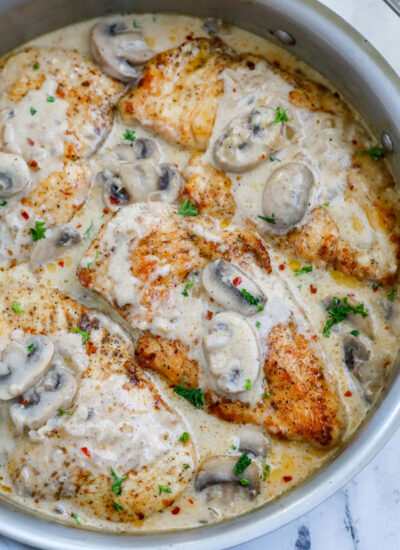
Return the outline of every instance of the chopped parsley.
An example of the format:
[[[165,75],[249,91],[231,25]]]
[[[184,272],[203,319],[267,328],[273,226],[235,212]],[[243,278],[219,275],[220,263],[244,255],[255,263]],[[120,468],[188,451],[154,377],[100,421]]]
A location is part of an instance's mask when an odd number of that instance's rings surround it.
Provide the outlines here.
[[[275,214],[273,212],[272,217],[268,217],[260,216],[261,215],[257,216],[264,221],[265,221],[272,224],[276,224]]]
[[[64,415],[65,414],[71,416],[74,414],[74,411],[70,412],[61,408],[57,409],[57,410],[60,416]],[[72,408],[76,405],[72,405],[71,408]]]
[[[184,463],[183,466],[183,467],[185,470],[189,468],[190,468],[189,464]]]
[[[237,448],[236,446],[232,444],[231,446],[231,450],[235,451]]]
[[[89,226],[84,233],[84,240],[88,240],[90,238],[90,234],[94,226],[94,223],[92,219]]]
[[[0,203],[0,207],[3,207],[7,205],[9,203],[5,200],[4,200]]]
[[[381,147],[376,147],[370,149],[361,151],[356,154],[363,155],[367,155],[371,157],[374,161],[378,161],[383,155],[385,150]]]
[[[169,487],[163,486],[159,484],[158,485],[159,491],[159,495],[160,497],[163,492],[171,494],[172,493],[172,489]]]
[[[35,242],[41,239],[42,239],[46,238],[45,233],[47,229],[46,227],[45,229],[45,222],[37,221],[35,223],[35,228],[30,228],[30,232],[32,236],[32,241]]]
[[[383,283],[381,282],[376,282],[378,283],[374,283],[372,286],[373,289],[375,290],[383,286]]]
[[[307,266],[303,266],[302,268],[294,269],[293,271],[295,276],[297,276],[311,272],[313,270],[313,266],[309,265]]]
[[[48,96],[47,98],[47,102],[52,103],[56,102],[55,101],[55,100],[54,96]]]
[[[136,140],[136,138],[135,131],[130,129],[126,129],[122,136],[122,139],[128,141],[135,142]]]
[[[247,379],[246,380],[245,387],[247,390],[251,390],[252,386],[251,380],[249,378]]]
[[[264,307],[259,304],[259,300],[260,301],[258,297],[255,297],[249,293],[246,289],[242,289],[241,291],[244,297],[245,297],[249,304],[257,307],[258,311],[263,311],[264,309]]]
[[[329,337],[331,328],[342,321],[350,314],[359,314],[363,317],[369,316],[365,306],[361,303],[353,307],[349,302],[347,296],[342,299],[335,297],[334,296],[332,305],[328,311],[329,317],[326,322],[323,330],[323,334],[325,337]]]
[[[251,464],[252,460],[248,456],[246,452],[244,451],[238,460],[233,468],[233,471],[236,477],[237,476],[245,471],[245,469]]]
[[[244,486],[249,485],[249,483],[250,483],[248,479],[244,478],[242,478],[238,481],[240,481],[240,484]]]
[[[261,324],[260,321],[256,321],[255,324],[256,327],[259,328],[260,328]]]
[[[141,29],[142,27],[140,23],[138,21],[134,20],[133,23],[133,27],[136,29]]]
[[[326,202],[325,203],[324,201],[323,206],[327,207],[331,204],[330,203],[329,201]]]
[[[184,297],[188,297],[189,296],[188,291],[188,289],[192,287],[195,283],[192,281],[188,281],[186,284],[184,289],[182,293],[181,293]]]
[[[361,333],[357,330],[353,330],[349,333],[352,335],[356,337],[358,337],[360,334]]]
[[[261,480],[265,482],[270,472],[270,465],[268,464],[264,461],[262,461],[262,471]]]
[[[288,119],[287,114],[285,109],[280,109],[282,108],[278,107],[276,109],[276,117],[274,121],[274,123],[284,122],[288,122]]]
[[[27,345],[27,349],[30,354],[34,349],[34,345],[32,342],[28,347]]]
[[[35,62],[32,67],[33,67],[34,70],[38,70],[39,68],[39,63]]]
[[[89,262],[88,261],[87,268],[90,269],[92,264],[98,259],[100,253],[97,251],[96,250],[95,258]]]
[[[389,294],[387,294],[387,299],[392,302],[395,300],[396,294],[396,289],[393,288]]]
[[[191,203],[188,199],[185,199],[178,211],[179,216],[180,215],[189,216],[196,216],[198,215],[198,211],[195,206],[195,205]]]
[[[265,392],[267,393],[263,393],[261,397],[263,398],[261,399],[266,399],[270,398],[270,394],[271,396],[270,392]]]
[[[17,313],[25,313],[25,310],[21,309],[17,301],[15,301],[12,306],[13,311],[15,311]]]
[[[204,405],[205,401],[205,397],[203,391],[199,388],[194,389],[184,388],[183,385],[183,378],[180,385],[180,386],[175,387],[173,390],[176,394],[184,398],[194,405],[196,408],[200,409]]]
[[[79,518],[77,513],[73,513],[72,516],[78,526],[82,525]]]
[[[30,109],[30,113],[32,116],[36,114],[37,110],[33,107],[31,105]]]
[[[71,327],[71,330],[81,335],[82,337],[82,343],[85,344],[90,337],[90,333],[84,331],[76,327]]]
[[[183,432],[183,433],[179,439],[179,441],[185,444],[187,443],[190,438],[190,434],[187,432]]]
[[[278,162],[282,162],[280,159],[272,157],[270,157],[269,160],[271,162],[277,161]]]
[[[126,480],[128,476],[120,477],[117,474],[113,468],[111,468],[111,475],[114,479],[114,481],[111,488],[113,492],[116,496],[120,496],[122,492],[122,483]]]
[[[112,505],[115,510],[119,513],[122,511],[124,511],[124,509],[119,503],[114,500],[112,500]]]

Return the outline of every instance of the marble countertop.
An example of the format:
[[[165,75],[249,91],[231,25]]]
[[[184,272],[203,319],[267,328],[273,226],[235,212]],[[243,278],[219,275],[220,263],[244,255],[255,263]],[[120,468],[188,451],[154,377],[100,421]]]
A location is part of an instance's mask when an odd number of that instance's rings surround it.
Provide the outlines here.
[[[380,547],[384,550],[400,550],[400,469],[399,464],[400,430],[367,467],[346,486],[317,508],[295,521],[270,534],[248,543],[238,546],[233,550],[338,550],[375,550]],[[382,0],[322,0],[322,2],[343,17],[366,37],[400,74],[400,20]],[[0,536],[0,550],[28,550],[26,546]]]

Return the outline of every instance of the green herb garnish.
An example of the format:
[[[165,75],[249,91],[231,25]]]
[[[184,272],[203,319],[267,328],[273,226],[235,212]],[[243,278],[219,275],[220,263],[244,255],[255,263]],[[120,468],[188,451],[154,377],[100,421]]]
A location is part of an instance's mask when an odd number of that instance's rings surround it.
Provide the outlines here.
[[[396,294],[396,289],[393,288],[389,294],[387,294],[387,299],[392,302],[395,300]]]
[[[70,412],[67,410],[61,408],[57,409],[57,410],[60,416],[61,416],[65,414],[71,416],[74,414],[74,411]],[[76,405],[72,405],[71,408],[72,408]]]
[[[246,289],[242,289],[241,291],[243,295],[246,299],[250,305],[256,306],[259,311],[265,310],[264,309],[264,307],[259,304],[259,300],[260,301],[258,297],[255,297],[249,293]]]
[[[133,22],[133,27],[136,29],[141,29],[142,27],[140,23],[135,20]]]
[[[270,157],[269,160],[271,162],[277,161],[278,162],[282,162],[280,159],[272,157]]]
[[[249,483],[250,483],[248,479],[244,478],[242,478],[238,481],[240,481],[240,484],[244,486],[249,485]]]
[[[261,397],[263,398],[261,399],[266,399],[270,398],[270,394],[271,396],[270,392],[265,392],[267,393],[263,393]]]
[[[159,491],[159,495],[160,497],[163,492],[171,494],[172,493],[172,489],[169,487],[163,486],[159,484],[158,485]]]
[[[72,516],[78,526],[82,525],[80,521],[77,513],[73,513]]]
[[[261,324],[259,321],[256,321],[255,324],[257,328],[260,328]]]
[[[125,140],[133,142],[137,141],[136,140],[136,138],[135,131],[130,129],[126,129],[123,135],[122,134],[122,139]]]
[[[3,207],[7,205],[9,203],[5,200],[4,200],[0,203],[0,207]]]
[[[15,311],[17,313],[25,313],[25,310],[21,309],[17,301],[15,301],[12,306],[13,311]]]
[[[30,354],[34,349],[34,345],[32,342],[28,347],[27,345],[27,349]]]
[[[37,110],[33,107],[30,107],[30,113],[32,116],[36,114]]]
[[[368,312],[362,303],[361,303],[353,307],[348,301],[349,298],[345,297],[341,300],[340,298],[334,297],[332,306],[328,310],[329,317],[326,322],[323,330],[323,334],[325,337],[329,337],[332,326],[339,323],[345,319],[349,314],[359,314],[363,317],[368,316]]]
[[[47,98],[47,102],[52,103],[56,102],[55,101],[55,100],[54,96],[48,96]]]
[[[187,432],[183,432],[183,433],[179,439],[179,441],[185,444],[187,443],[190,437],[190,434]]]
[[[252,386],[251,380],[250,379],[246,379],[245,387],[247,390],[251,390]]]
[[[113,492],[116,496],[120,496],[122,492],[122,483],[126,480],[128,476],[120,477],[118,475],[112,467],[111,470],[111,475],[114,479],[114,481],[111,488]]]
[[[356,337],[359,337],[360,333],[358,330],[353,330],[349,333]]]
[[[89,262],[88,261],[87,268],[90,269],[92,264],[98,259],[100,253],[97,251],[96,250],[95,258]]]
[[[183,378],[180,385],[180,386],[175,387],[173,390],[176,394],[184,398],[194,405],[196,408],[200,409],[204,405],[205,401],[205,397],[203,391],[199,388],[194,389],[184,388],[183,385]]]
[[[178,211],[179,216],[180,215],[189,216],[196,216],[198,215],[198,211],[195,206],[195,205],[191,203],[188,199],[185,199]]]
[[[273,212],[272,217],[268,217],[260,216],[259,214],[258,218],[262,219],[262,220],[272,224],[276,224],[275,214]]]
[[[32,240],[33,242],[46,238],[45,233],[47,229],[46,227],[45,229],[45,222],[36,221],[35,224],[35,228],[30,228],[30,232],[32,236]]]
[[[81,335],[82,337],[82,343],[85,344],[90,337],[90,333],[84,331],[76,327],[71,327],[71,330]]]
[[[186,297],[188,297],[189,296],[188,291],[188,289],[192,287],[195,283],[192,281],[188,281],[185,286],[185,287],[183,291],[181,294]]]
[[[183,466],[183,467],[185,470],[189,468],[190,467],[189,464],[184,463]]]
[[[39,68],[39,63],[35,62],[32,67],[33,67],[34,70],[38,70]]]
[[[119,513],[122,511],[124,511],[124,508],[118,503],[114,500],[112,500],[112,504],[114,509]]]
[[[268,464],[264,461],[262,461],[262,471],[261,480],[265,482],[270,472],[270,465]]]
[[[244,451],[238,460],[233,468],[233,471],[236,477],[237,476],[245,471],[245,469],[250,465],[252,461],[248,456],[246,452]]]
[[[282,108],[278,107],[276,109],[276,117],[274,121],[274,123],[284,122],[288,122],[288,119],[287,114],[285,109],[280,109]]]
[[[94,226],[94,223],[92,219],[89,226],[84,233],[84,240],[88,240],[90,238],[90,234]]]
[[[310,266],[303,266],[302,268],[294,269],[293,271],[295,276],[297,276],[311,272],[313,270],[313,266],[309,265]]]
[[[371,157],[374,161],[378,161],[383,155],[385,150],[381,147],[376,147],[366,150],[360,151],[356,154],[361,155],[367,155]]]
[[[325,203],[324,201],[323,206],[328,207],[330,203],[329,202],[329,201],[326,202]]]

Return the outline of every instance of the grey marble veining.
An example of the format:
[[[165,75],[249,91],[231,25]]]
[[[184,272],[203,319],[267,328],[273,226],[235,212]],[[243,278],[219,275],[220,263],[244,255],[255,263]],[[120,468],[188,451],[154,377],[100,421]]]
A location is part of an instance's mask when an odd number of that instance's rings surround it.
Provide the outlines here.
[[[400,550],[400,430],[369,465],[344,488],[318,507],[297,520],[270,534],[248,543],[236,546],[234,550]],[[323,0],[323,3],[338,13],[353,25],[372,43],[400,74],[400,19],[380,0]],[[29,547],[0,536],[0,550],[27,550]]]

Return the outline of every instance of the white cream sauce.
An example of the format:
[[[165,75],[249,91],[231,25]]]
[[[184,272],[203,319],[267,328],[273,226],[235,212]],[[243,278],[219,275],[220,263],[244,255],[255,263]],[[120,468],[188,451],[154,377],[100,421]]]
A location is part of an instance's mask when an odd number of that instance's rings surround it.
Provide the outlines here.
[[[307,210],[329,202],[329,211],[339,227],[341,234],[362,248],[376,251],[378,261],[383,259],[379,235],[371,229],[367,217],[355,207],[354,212],[362,220],[363,230],[355,233],[344,213],[345,173],[350,161],[349,137],[356,131],[352,123],[320,113],[313,113],[293,107],[286,99],[291,86],[272,73],[262,62],[252,71],[227,69],[222,74],[225,90],[219,106],[212,138],[204,159],[213,163],[211,152],[213,144],[234,113],[246,112],[253,103],[287,109],[293,140],[275,156],[281,161],[267,161],[251,171],[240,175],[230,174],[238,208],[232,223],[240,224],[247,218],[253,219],[261,231],[267,230],[260,221],[262,188],[276,166],[292,160],[305,161],[314,172],[315,182]],[[167,451],[169,435],[176,436],[182,426],[156,415],[141,405],[139,396],[124,393],[124,375],[114,376],[96,385],[88,379],[80,385],[75,415],[52,418],[45,426],[26,437],[42,438],[47,431],[61,427],[68,432],[77,460],[84,461],[85,457],[79,449],[89,441],[95,458],[93,467],[105,472],[113,464],[121,468],[142,467]],[[327,295],[345,296],[350,293],[365,304],[374,320],[375,338],[371,343],[373,353],[392,361],[397,354],[398,344],[382,314],[379,303],[386,296],[382,288],[373,293],[370,285],[335,272],[316,268],[310,273],[296,277],[293,270],[302,266],[281,252],[272,251],[273,273],[268,276],[254,265],[250,273],[268,298],[265,309],[250,318],[249,323],[261,323],[254,331],[258,338],[294,312],[298,326],[310,333],[320,334],[327,317],[319,301]],[[122,526],[99,520],[83,512],[79,514],[82,524],[91,528],[128,532],[146,532],[177,529],[202,525],[237,515],[277,497],[283,492],[303,482],[333,455],[301,443],[274,440],[267,461],[271,471],[262,483],[261,494],[252,502],[238,492],[228,504],[218,492],[198,495],[191,485],[171,508],[140,523]],[[110,216],[104,209],[99,187],[94,184],[86,204],[72,220],[83,236],[82,243],[34,274],[23,264],[0,274],[0,281],[39,282],[58,288],[87,305],[103,312],[107,328],[128,336],[107,317],[116,318],[104,301],[80,286],[75,275],[76,267],[90,243]],[[29,134],[35,142],[35,155],[41,157],[41,167],[51,173],[60,163],[61,134],[65,129],[65,104],[57,99],[57,105],[46,102],[46,96],[55,94],[50,80],[45,86],[18,104],[12,119],[8,117],[10,105],[0,107],[1,124],[5,127],[3,137],[9,150],[33,158],[24,141],[29,120]],[[199,284],[196,291],[183,298],[180,289],[151,316],[138,305],[133,314],[136,326],[170,338],[178,338],[189,345],[191,356],[203,365],[200,385],[213,384],[201,346],[192,345],[193,341],[202,339],[208,330],[204,320],[205,308],[215,313],[220,309],[209,300]],[[212,455],[237,453],[238,427],[197,410],[178,396],[154,373],[151,378],[169,405],[181,415],[195,444],[199,462]],[[119,306],[138,301],[142,284],[125,270],[129,244],[125,231],[132,231],[137,240],[153,227],[160,207],[153,205],[151,217],[143,217],[139,223],[132,217],[118,227],[113,221],[106,228],[106,239],[119,245],[109,268],[110,281],[115,283]],[[339,335],[352,329],[347,322],[333,330],[330,339],[320,338],[327,377],[337,378],[349,419],[347,430],[349,437],[359,425],[367,410],[356,384],[344,367]],[[206,35],[201,20],[185,16],[144,14],[125,16],[129,27],[134,22],[142,28],[147,44],[157,52],[179,45],[191,31],[196,36]],[[16,435],[10,422],[7,406],[0,403],[1,438],[0,443],[0,493],[27,507],[71,523],[73,510],[66,499],[55,506],[16,495],[5,466],[16,443]],[[275,45],[242,30],[231,28],[222,38],[238,52],[250,51],[278,61],[290,71],[300,70],[309,77],[332,88],[319,74]],[[33,45],[76,49],[85,55],[90,53],[89,33],[94,20],[68,27],[34,40]],[[7,249],[22,251],[29,240],[29,223],[11,205],[0,223],[0,248],[7,257]],[[61,357],[78,376],[87,366],[87,356],[83,353],[79,334],[61,333],[52,337]],[[87,162],[87,168],[93,175],[105,167],[112,167],[112,148],[120,141],[125,128],[117,115],[112,131],[98,153]],[[136,136],[155,138],[161,153],[161,162],[173,162],[183,171],[191,155],[136,126]],[[94,404],[99,413],[97,421],[91,422],[89,431],[81,421]],[[260,377],[243,398],[251,402],[258,399],[261,392]],[[109,405],[115,399],[124,406],[110,414]],[[168,273],[168,263],[159,266],[156,275]],[[129,429],[131,438],[123,438],[124,429]],[[172,507],[179,507],[179,514],[172,514]],[[31,105],[38,111],[30,115]],[[262,357],[267,352],[260,344]],[[129,411],[129,421],[122,409]],[[208,231],[205,238],[214,238]],[[105,441],[108,453],[102,448]]]

